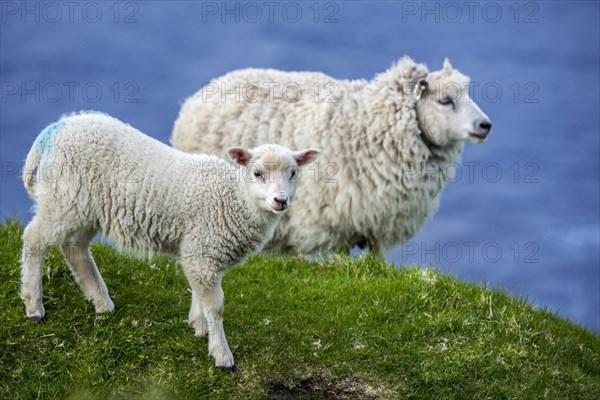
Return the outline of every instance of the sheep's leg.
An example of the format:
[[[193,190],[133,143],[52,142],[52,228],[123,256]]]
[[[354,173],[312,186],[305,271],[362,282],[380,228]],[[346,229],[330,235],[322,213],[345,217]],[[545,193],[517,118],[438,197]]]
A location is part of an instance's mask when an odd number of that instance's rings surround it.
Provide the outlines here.
[[[195,329],[195,336],[207,338],[208,334],[208,327],[206,319],[204,316],[203,307],[202,303],[198,295],[195,290],[192,290],[192,298],[190,311],[188,317],[188,321],[189,325]]]
[[[84,295],[94,306],[97,313],[110,312],[114,310],[114,305],[108,293],[107,288],[95,263],[90,250],[90,243],[93,236],[94,232],[87,232],[84,234],[74,236],[65,242],[61,247],[62,252],[78,283]]]
[[[23,236],[22,261],[22,274],[21,297],[25,305],[27,317],[36,322],[43,322],[45,313],[42,297],[43,293],[42,288],[43,265],[49,246],[49,242],[41,232],[38,216],[36,216],[28,225],[25,229]]]
[[[381,241],[370,239],[372,240],[368,240],[369,251],[382,260],[385,260],[385,252],[383,246],[381,245]]]

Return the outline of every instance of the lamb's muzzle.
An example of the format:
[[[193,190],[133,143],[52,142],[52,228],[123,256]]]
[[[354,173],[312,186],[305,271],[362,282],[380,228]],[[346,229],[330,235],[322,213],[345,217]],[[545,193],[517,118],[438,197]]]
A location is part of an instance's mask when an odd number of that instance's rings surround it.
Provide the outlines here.
[[[288,196],[277,196],[272,200],[274,200],[276,204],[277,204],[275,209],[278,211],[283,211],[287,209],[288,207]]]

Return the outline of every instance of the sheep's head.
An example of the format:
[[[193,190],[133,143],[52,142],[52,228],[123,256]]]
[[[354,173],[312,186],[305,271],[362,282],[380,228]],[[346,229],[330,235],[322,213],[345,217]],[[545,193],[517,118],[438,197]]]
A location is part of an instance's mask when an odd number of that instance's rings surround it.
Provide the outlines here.
[[[228,150],[228,154],[241,169],[241,177],[252,202],[261,210],[277,214],[281,214],[289,208],[294,197],[300,168],[310,164],[314,161],[319,153],[317,149],[309,149],[298,151],[293,151],[285,147],[274,144],[266,144],[253,149],[232,148]]]
[[[491,130],[491,121],[486,115],[469,96],[468,90],[470,79],[451,66],[450,62],[446,59],[442,70],[429,73],[426,78],[418,82],[414,94],[419,97],[416,107],[419,124],[422,133],[427,140],[438,146],[444,146],[457,141],[468,141],[479,144],[483,142]]]

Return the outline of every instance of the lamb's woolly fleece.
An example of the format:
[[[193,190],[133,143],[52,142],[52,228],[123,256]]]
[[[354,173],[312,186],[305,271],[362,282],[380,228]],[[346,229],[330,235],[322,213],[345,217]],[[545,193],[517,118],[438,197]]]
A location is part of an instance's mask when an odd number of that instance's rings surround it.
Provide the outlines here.
[[[86,229],[98,229],[109,239],[125,247],[142,250],[154,250],[180,255],[184,259],[202,261],[205,268],[223,269],[262,247],[278,218],[275,214],[259,211],[249,200],[238,171],[233,165],[215,156],[187,154],[176,150],[107,115],[93,112],[67,116],[46,128],[37,138],[27,158],[24,172],[24,184],[36,202],[36,218],[53,240],[49,245],[61,244],[73,234]],[[208,277],[212,271],[202,271]],[[33,179],[37,170],[37,182]]]
[[[282,251],[312,252],[332,249],[346,251],[355,245],[368,244],[371,250],[380,255],[387,249],[412,237],[438,207],[440,193],[448,178],[448,165],[459,160],[463,144],[457,142],[441,147],[432,144],[422,135],[415,107],[418,100],[413,91],[416,83],[426,76],[430,87],[443,86],[445,82],[469,82],[464,75],[429,74],[425,66],[406,57],[372,80],[337,80],[322,73],[251,69],[235,71],[217,79],[185,101],[175,124],[171,140],[174,147],[184,151],[223,155],[229,143],[235,142],[247,146],[268,142],[277,142],[290,147],[316,146],[322,150],[317,175],[314,167],[305,173],[298,186],[299,197],[294,207],[278,225],[270,246]],[[243,96],[213,94],[216,87],[232,91],[237,87]],[[289,100],[295,96],[295,85],[302,87],[302,96],[297,103]],[[251,89],[259,82],[262,97]],[[285,93],[281,93],[287,82],[291,84]],[[244,99],[261,99],[247,103]],[[320,86],[317,94],[316,81]]]

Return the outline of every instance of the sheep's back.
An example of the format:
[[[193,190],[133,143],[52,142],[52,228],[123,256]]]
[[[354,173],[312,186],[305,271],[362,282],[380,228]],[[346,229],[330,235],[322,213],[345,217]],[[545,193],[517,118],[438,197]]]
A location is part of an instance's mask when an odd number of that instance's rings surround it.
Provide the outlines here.
[[[171,140],[174,147],[187,152],[216,154],[225,158],[227,148],[234,146],[252,147],[273,142],[292,148],[317,147],[322,149],[328,146],[323,135],[333,114],[339,112],[340,104],[344,97],[362,87],[363,83],[359,81],[339,81],[325,74],[316,72],[287,72],[270,69],[244,69],[232,72],[214,80],[186,100],[175,123]]]

